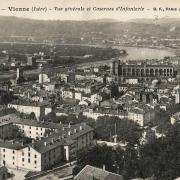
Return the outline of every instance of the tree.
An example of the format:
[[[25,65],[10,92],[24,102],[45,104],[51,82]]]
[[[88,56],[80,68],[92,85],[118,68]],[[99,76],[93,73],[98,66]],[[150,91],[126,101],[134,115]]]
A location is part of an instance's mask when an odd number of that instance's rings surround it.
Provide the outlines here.
[[[144,177],[148,177],[153,175],[153,174],[159,179],[173,179],[179,176],[180,176],[180,165],[179,167],[180,161],[179,159],[180,155],[180,150],[179,152],[180,146],[180,125],[178,124],[173,126],[172,126],[167,129],[166,136],[158,139],[155,139],[155,141],[145,145],[141,147],[140,152],[140,169],[140,174]]]
[[[108,141],[110,141],[112,140],[112,136],[115,135],[115,132],[118,136],[118,140],[121,141],[128,142],[131,144],[138,144],[139,142],[139,140],[142,134],[142,131],[137,123],[134,122],[127,119],[121,119],[117,117],[111,117],[105,116],[103,117],[99,117],[96,122],[95,132],[97,133],[97,137],[100,139]],[[115,127],[116,125],[116,129]]]
[[[34,112],[31,112],[30,116],[29,114],[29,119],[36,120],[36,116]]]

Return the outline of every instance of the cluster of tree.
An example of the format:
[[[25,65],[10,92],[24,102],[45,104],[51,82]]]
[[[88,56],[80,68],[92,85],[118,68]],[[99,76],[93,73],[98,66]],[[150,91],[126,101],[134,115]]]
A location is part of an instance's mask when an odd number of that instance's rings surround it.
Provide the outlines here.
[[[151,122],[152,126],[156,126],[157,127],[157,131],[160,133],[164,133],[163,134],[167,132],[167,128],[168,130],[171,125],[170,121],[170,117],[175,113],[179,111],[180,107],[180,104],[177,104],[175,105],[171,108],[166,111],[162,110],[156,111],[156,115],[153,121]]]
[[[16,113],[16,110],[13,108],[6,108],[6,107],[0,111],[0,117],[3,116],[10,114]]]
[[[168,180],[172,180],[180,176],[180,158],[179,160],[180,154],[180,125],[178,124],[173,126],[169,126],[166,133],[166,137],[163,137],[150,142],[142,146],[138,146],[138,148],[135,148],[129,144],[125,150],[123,150],[119,147],[115,148],[108,147],[104,145],[105,146],[95,146],[92,150],[84,152],[80,152],[78,155],[78,166],[74,169],[74,173],[76,173],[87,164],[88,164],[102,168],[103,165],[105,165],[107,170],[123,175],[127,179],[136,178],[138,177],[145,178],[154,176],[157,179]]]
[[[112,137],[116,134],[118,136],[118,140],[120,141],[127,142],[131,144],[138,144],[139,142],[139,140],[142,135],[142,130],[136,122],[130,121],[126,119],[121,119],[117,117],[99,117],[96,122],[95,131],[97,134],[97,138],[100,139],[108,141],[112,141]]]
[[[75,174],[86,165],[88,164],[97,167],[101,168],[104,166],[108,171],[120,174],[129,179],[129,178],[133,178],[138,171],[138,163],[137,159],[138,159],[136,150],[130,146],[127,147],[126,151],[122,150],[119,146],[115,149],[112,148],[105,145],[101,145],[103,146],[97,146],[92,149],[89,151],[79,152],[77,156],[77,167],[75,168],[73,173]]]
[[[12,125],[10,126],[9,127],[9,131],[1,131],[0,135],[0,139],[5,140],[11,140],[19,138],[22,138],[23,137],[23,133],[21,132],[17,126],[13,125]]]
[[[13,45],[9,44],[6,44],[5,47],[0,45],[0,50],[7,49],[9,55],[14,58],[18,59],[18,61],[22,61],[26,62],[27,58],[25,54],[32,54],[35,52],[44,52],[45,54],[44,59],[49,59],[52,55],[54,56],[55,55],[54,60],[56,64],[64,64],[79,63],[90,61],[105,60],[121,56],[126,54],[126,50],[123,50],[124,54],[120,53],[120,50],[116,49],[108,48],[92,47],[88,46],[76,45],[78,46],[68,45],[56,45],[56,47],[53,51],[56,53],[54,54],[52,52],[52,47],[48,45],[44,45],[38,44],[31,46],[33,45],[23,44],[17,44]],[[34,57],[37,59],[42,58],[39,56]],[[85,54],[86,55],[91,55],[89,56],[84,59]]]
[[[166,111],[161,110],[156,112],[156,116],[154,120],[151,122],[151,126],[154,127],[152,126],[156,127],[155,126],[157,127],[157,132],[162,133],[164,134],[167,130],[171,124],[170,121],[170,113],[169,113]]]
[[[15,113],[19,118],[24,119],[36,120],[36,117],[34,112],[32,112],[29,114],[28,114],[21,112],[15,111]]]
[[[126,51],[124,51],[124,54],[120,54],[120,51],[116,49],[108,48],[98,48],[86,46],[57,46],[56,49],[57,50],[55,58],[55,62],[59,64],[66,64],[77,63],[81,63],[90,61],[94,61],[105,60],[121,56],[126,54]],[[86,55],[90,55],[89,57],[83,58]]]
[[[0,90],[0,104],[2,105],[7,104],[12,101],[15,97],[14,96],[11,92],[7,92],[7,91]]]
[[[69,123],[71,124],[75,124],[84,122],[91,126],[91,127],[95,127],[95,121],[93,119],[85,117],[85,116],[80,115],[77,117],[76,115],[72,114],[66,116],[64,115],[60,116],[56,116],[55,112],[52,112],[46,115],[46,116],[42,118],[44,121],[48,121],[56,123],[69,124]]]

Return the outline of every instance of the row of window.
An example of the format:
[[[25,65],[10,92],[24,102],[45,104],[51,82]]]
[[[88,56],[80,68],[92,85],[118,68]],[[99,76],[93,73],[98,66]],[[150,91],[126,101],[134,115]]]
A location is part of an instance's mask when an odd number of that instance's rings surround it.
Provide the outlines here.
[[[35,153],[34,158],[37,158],[37,155]],[[28,152],[28,156],[30,157],[30,152]],[[13,149],[13,154],[15,154],[15,151]],[[24,152],[22,152],[22,156],[24,156]],[[5,149],[3,149],[3,152],[5,152]],[[5,157],[5,154],[3,154],[3,157]],[[13,157],[14,157],[14,156],[13,155]]]
[[[39,128],[42,132],[43,128],[36,127],[36,130],[39,130]],[[19,126],[22,127],[24,129],[25,126],[24,125],[20,126],[22,125]],[[32,126],[29,126],[29,128],[30,130]],[[33,127],[34,127],[34,126],[33,125]]]
[[[4,159],[3,161],[3,165],[6,165],[6,161]],[[34,164],[37,164],[37,161],[34,161]],[[11,163],[14,165],[15,165],[15,162]],[[38,168],[36,166],[33,168]],[[21,165],[24,166],[24,164]],[[30,164],[30,161],[29,162]]]

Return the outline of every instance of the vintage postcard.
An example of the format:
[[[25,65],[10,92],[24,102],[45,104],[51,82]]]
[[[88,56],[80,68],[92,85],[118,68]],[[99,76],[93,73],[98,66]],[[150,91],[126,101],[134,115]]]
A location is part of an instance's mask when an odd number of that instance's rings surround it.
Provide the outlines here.
[[[0,180],[8,179],[19,180],[156,180],[180,180],[180,1],[176,0],[46,0],[1,0],[0,5]]]

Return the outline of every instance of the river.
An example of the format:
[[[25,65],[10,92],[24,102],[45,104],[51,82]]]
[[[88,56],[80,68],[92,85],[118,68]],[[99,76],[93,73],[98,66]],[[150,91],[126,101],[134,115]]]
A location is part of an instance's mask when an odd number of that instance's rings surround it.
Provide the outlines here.
[[[123,61],[127,60],[131,60],[152,59],[161,59],[165,57],[166,56],[173,56],[175,55],[175,51],[172,49],[160,49],[150,48],[132,47],[126,47],[118,46],[114,46],[111,48],[121,49],[125,49],[128,54],[128,55],[121,58],[119,58]],[[98,66],[108,64],[112,62],[112,60],[106,60],[104,61],[90,62],[77,65],[81,67],[88,66]]]
[[[169,49],[160,49],[148,48],[132,47],[126,47],[114,46],[113,48],[121,49],[125,49],[127,51],[128,55],[125,57],[122,58],[125,59],[135,60],[140,59],[161,59],[165,57],[166,56],[171,56],[175,55],[173,50]]]

